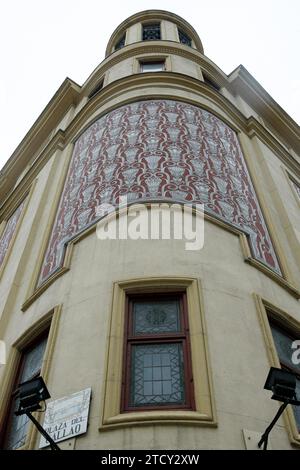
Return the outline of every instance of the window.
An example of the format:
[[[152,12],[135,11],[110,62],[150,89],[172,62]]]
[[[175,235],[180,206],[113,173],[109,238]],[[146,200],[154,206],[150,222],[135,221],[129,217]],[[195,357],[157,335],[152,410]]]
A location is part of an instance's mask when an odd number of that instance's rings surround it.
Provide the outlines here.
[[[165,62],[163,61],[153,62],[155,61],[152,61],[148,62],[140,62],[140,71],[144,73],[145,72],[155,72],[164,71],[165,69]]]
[[[269,360],[269,365],[275,367],[281,367],[294,372],[298,375],[297,388],[297,393],[300,394],[300,365],[293,364],[293,353],[298,350],[291,348],[292,344],[295,339],[300,339],[300,322],[290,314],[258,295],[254,294],[255,301],[257,306],[259,316],[259,320],[266,346],[266,350]],[[300,417],[299,408],[293,407],[289,405],[284,413],[284,418],[291,442],[300,447]]]
[[[296,181],[291,178],[290,179],[291,181],[295,190],[295,191],[299,198],[300,200],[300,186]]]
[[[205,83],[216,90],[216,91],[220,91],[220,87],[217,83],[210,79],[207,75],[203,74],[203,78]]]
[[[192,278],[161,277],[125,280],[114,284],[111,311],[111,319],[109,328],[104,379],[104,397],[99,431],[140,424],[152,425],[171,421],[177,425],[190,423],[203,426],[216,426],[216,418],[207,345],[207,336],[205,324],[200,281]]]
[[[3,222],[4,228],[2,233],[1,231],[2,225],[0,222],[0,268],[1,268],[5,260],[13,242],[14,238],[15,237],[25,204],[26,197],[22,202],[16,209],[6,222],[7,223]]]
[[[3,448],[13,450],[19,448],[25,444],[29,421],[28,417],[26,415],[16,416],[14,413],[18,407],[18,399],[16,399],[15,394],[18,384],[36,377],[40,374],[42,362],[48,338],[47,334],[44,334],[21,353],[21,358],[12,390],[11,398],[6,420],[3,441]]]
[[[147,24],[143,25],[143,36],[142,36],[144,41],[151,40],[159,40],[161,39],[160,24],[161,23],[154,23],[152,24]]]
[[[300,365],[295,365],[292,361],[292,356],[294,351],[295,351],[292,347],[292,343],[299,338],[297,338],[290,332],[284,329],[272,320],[270,322],[270,326],[273,338],[275,344],[281,367],[284,369],[297,374],[297,396],[300,397]],[[293,406],[296,421],[298,428],[299,433],[300,431],[300,407]]]
[[[98,93],[103,87],[104,79],[102,79],[98,84],[92,91],[89,95],[88,98],[90,99]]]
[[[115,50],[117,50],[123,48],[125,45],[125,33],[119,40],[116,44],[115,46]]]
[[[180,43],[187,45],[191,47],[192,46],[192,42],[190,37],[184,32],[182,30],[178,29],[178,31],[179,39]]]
[[[192,377],[185,294],[173,295],[152,294],[147,296],[142,295],[128,299],[125,339],[124,370],[123,410],[126,411],[142,409],[181,408],[193,409]]]

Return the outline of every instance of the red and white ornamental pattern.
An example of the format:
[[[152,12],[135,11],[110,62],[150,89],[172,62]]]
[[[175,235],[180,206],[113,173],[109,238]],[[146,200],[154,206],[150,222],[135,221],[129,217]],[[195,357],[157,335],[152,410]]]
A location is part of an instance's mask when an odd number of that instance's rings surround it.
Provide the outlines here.
[[[25,203],[25,199],[18,207],[7,221],[3,232],[1,236],[0,237],[0,267],[1,267],[10,244],[14,234],[21,214]]]
[[[155,199],[186,203],[204,203],[207,212],[242,230],[248,234],[253,256],[276,272],[281,274],[279,264],[253,187],[244,160],[236,133],[221,120],[209,112],[189,104],[168,100],[138,101],[110,112],[95,122],[76,140],[72,159],[39,279],[39,286],[56,270],[62,265],[66,243],[79,232],[95,222],[97,218],[96,211],[98,205],[104,202],[117,205],[121,196],[127,195],[129,202],[142,199],[151,200]]]

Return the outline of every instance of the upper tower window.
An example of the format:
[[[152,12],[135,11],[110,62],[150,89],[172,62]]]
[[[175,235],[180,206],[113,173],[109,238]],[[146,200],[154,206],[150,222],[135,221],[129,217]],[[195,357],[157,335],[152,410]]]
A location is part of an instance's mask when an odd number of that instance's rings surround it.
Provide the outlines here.
[[[125,33],[119,40],[116,44],[115,46],[115,50],[117,50],[123,48],[125,45]]]
[[[184,32],[182,30],[178,29],[178,31],[179,39],[180,43],[187,45],[191,47],[192,45],[192,41],[190,37]]]
[[[204,73],[203,74],[203,79],[206,84],[213,88],[217,91],[220,91],[220,86],[213,80]]]
[[[143,40],[147,41],[148,40],[160,40],[161,38],[160,23],[150,23],[152,24],[147,24],[143,25]]]
[[[152,61],[148,61],[150,62],[140,62],[140,71],[143,72],[155,72],[164,71],[165,69],[165,62],[163,61],[156,61],[158,62]]]
[[[90,99],[94,96],[101,90],[102,90],[104,81],[104,80],[103,78],[91,92],[88,96],[89,100]]]

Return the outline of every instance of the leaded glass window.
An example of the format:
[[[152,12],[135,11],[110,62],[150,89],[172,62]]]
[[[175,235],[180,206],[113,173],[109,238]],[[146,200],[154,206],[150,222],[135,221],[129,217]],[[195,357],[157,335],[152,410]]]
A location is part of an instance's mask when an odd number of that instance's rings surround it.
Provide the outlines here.
[[[47,342],[47,337],[44,337],[35,343],[36,344],[23,352],[19,369],[13,391],[17,388],[18,384],[26,381],[38,376],[40,372],[43,358]],[[10,409],[8,416],[4,448],[13,450],[19,448],[25,444],[29,420],[26,415],[17,416],[13,413],[18,409],[19,404],[18,399],[15,398],[13,393]]]
[[[276,348],[281,366],[285,369],[297,374],[297,380],[296,393],[299,400],[300,396],[300,365],[293,364],[292,357],[295,350],[292,347],[292,343],[299,338],[297,338],[291,333],[283,329],[278,325],[272,322],[270,324],[273,337]],[[293,406],[296,422],[300,432],[300,407]]]
[[[182,30],[178,29],[178,31],[179,39],[180,43],[187,45],[191,47],[192,46],[192,42],[190,37],[184,32]]]
[[[184,400],[183,371],[184,367],[183,358],[182,344],[178,343],[172,343],[170,344],[142,345],[134,345],[132,348],[132,368],[131,373],[132,377],[131,396],[131,400],[130,404],[133,406],[171,404],[182,404]]]
[[[160,23],[155,23],[151,24],[147,24],[143,25],[143,40],[160,40],[161,38],[160,27]]]
[[[133,303],[133,327],[135,335],[144,334],[168,333],[180,331],[180,313],[178,301],[174,300],[158,300],[149,302],[145,301],[141,301]]]
[[[129,298],[128,303],[126,325],[126,351],[124,363],[123,411],[144,409],[171,408],[193,408],[192,392],[190,386],[192,381],[186,306],[185,308],[185,294],[169,295],[155,294]]]
[[[123,48],[125,45],[125,33],[119,40],[116,44],[115,46],[115,50],[117,50]]]

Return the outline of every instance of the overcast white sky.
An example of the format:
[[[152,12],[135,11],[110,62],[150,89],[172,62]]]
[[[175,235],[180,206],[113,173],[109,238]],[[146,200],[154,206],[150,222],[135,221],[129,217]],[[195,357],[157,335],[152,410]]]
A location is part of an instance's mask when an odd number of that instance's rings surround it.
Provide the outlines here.
[[[104,58],[105,48],[110,36],[119,23],[134,13],[147,9],[164,9],[182,16],[196,29],[203,43],[205,54],[227,74],[240,64],[244,65],[249,71],[294,120],[300,123],[300,64],[299,57],[300,35],[300,0],[294,0],[214,0],[210,1],[196,0],[187,1],[183,0],[113,0],[109,1],[93,0],[9,0],[1,3],[0,36],[0,56],[1,60],[0,89],[0,167],[2,167],[67,76],[81,85],[93,70]]]

